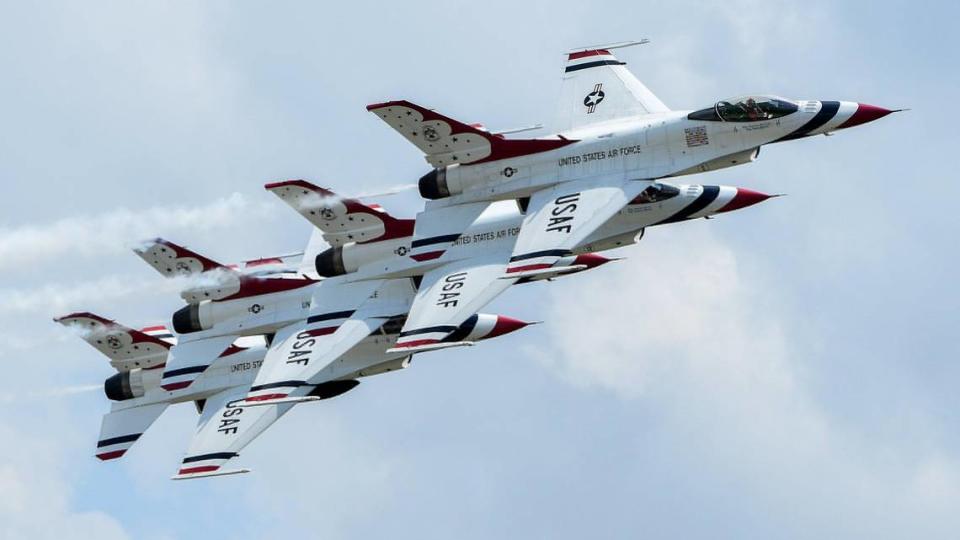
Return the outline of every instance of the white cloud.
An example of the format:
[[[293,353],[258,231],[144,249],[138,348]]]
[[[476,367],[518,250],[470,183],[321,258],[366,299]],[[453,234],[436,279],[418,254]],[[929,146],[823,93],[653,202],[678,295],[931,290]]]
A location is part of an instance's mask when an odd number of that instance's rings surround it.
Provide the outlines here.
[[[41,311],[51,316],[64,314],[68,311],[78,309],[78,305],[84,309],[93,304],[100,306],[109,302],[114,302],[132,295],[150,296],[176,294],[183,285],[183,280],[158,278],[145,280],[141,277],[114,275],[83,283],[49,283],[33,289],[12,289],[0,290],[0,310],[9,315],[20,313]]]
[[[4,451],[0,456],[0,539],[89,539],[103,540],[126,539],[127,535],[117,520],[108,514],[98,511],[75,511],[70,508],[71,491],[66,481],[60,458],[52,448],[56,446],[25,433],[17,432],[6,426],[0,425],[0,440],[7,441]]]
[[[709,233],[709,224],[698,223],[671,230],[653,230],[627,261],[598,270],[587,283],[551,288],[548,322],[553,347],[543,352],[529,351],[560,376],[581,388],[612,391],[625,400],[643,400],[661,419],[672,447],[686,449],[677,456],[705,465],[710,473],[744,485],[738,492],[746,504],[762,504],[782,520],[797,509],[810,521],[807,530],[828,529],[831,521],[845,516],[852,532],[867,531],[885,537],[915,533],[919,523],[929,534],[944,534],[956,521],[952,512],[960,503],[960,464],[937,448],[917,448],[901,441],[912,434],[900,433],[896,438],[863,440],[829,415],[803,382],[802,344],[793,342],[786,314],[758,309],[757,295],[768,285],[753,287],[754,282],[773,284],[776,280],[742,275],[736,255]],[[887,509],[882,516],[874,515],[877,507]]]
[[[273,213],[273,207],[265,202],[252,202],[239,192],[200,206],[180,206],[158,207],[136,210],[120,208],[101,215],[64,218],[50,224],[12,228],[0,228],[0,270],[43,261],[66,255],[80,255],[90,257],[102,257],[124,252],[144,238],[231,226],[250,220],[263,220]]]

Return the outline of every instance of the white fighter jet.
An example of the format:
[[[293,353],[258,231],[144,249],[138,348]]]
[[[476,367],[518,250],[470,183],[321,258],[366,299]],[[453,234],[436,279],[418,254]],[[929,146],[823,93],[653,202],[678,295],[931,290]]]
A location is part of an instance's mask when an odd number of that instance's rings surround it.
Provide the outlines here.
[[[420,192],[425,198],[436,200],[427,206],[427,212],[451,211],[452,207],[466,207],[479,201],[518,200],[525,206],[526,214],[507,272],[518,277],[551,264],[578,245],[657,179],[700,173],[748,163],[756,159],[762,145],[833,132],[875,120],[895,111],[870,105],[844,101],[792,100],[774,96],[747,96],[722,100],[702,110],[670,110],[611,53],[613,49],[647,42],[643,41],[577,49],[569,53],[563,75],[555,135],[533,139],[509,139],[406,101],[394,101],[371,105],[367,108],[421,150],[434,169],[420,179]]]
[[[339,233],[324,233],[334,246],[316,255],[316,273],[325,278],[313,287],[308,317],[279,330],[245,401],[252,403],[281,403],[301,400],[347,350],[379,327],[384,319],[405,313],[405,323],[389,353],[413,353],[473,344],[469,339],[461,339],[460,327],[489,301],[515,283],[552,278],[597,267],[610,260],[596,252],[634,243],[648,226],[704,217],[741,208],[766,200],[770,196],[742,188],[649,182],[618,212],[606,219],[588,236],[548,264],[542,264],[514,276],[507,272],[508,260],[522,234],[524,211],[514,200],[487,201],[420,212],[412,227],[395,225],[399,220],[299,179],[265,186],[320,229]],[[411,280],[416,288],[413,297],[403,294]]]
[[[532,139],[509,139],[505,133],[491,133],[476,124],[466,124],[404,100],[368,105],[368,109],[420,149],[434,169],[419,180],[420,194],[430,200],[418,218],[408,261],[357,271],[356,283],[422,268],[426,260],[436,267],[426,272],[396,347],[415,351],[444,346],[443,339],[471,313],[483,306],[512,283],[559,272],[568,258],[601,242],[611,220],[618,221],[632,201],[683,194],[683,198],[664,201],[674,214],[662,218],[665,222],[712,213],[725,206],[724,188],[683,187],[664,180],[739,165],[755,160],[762,145],[837,131],[878,119],[894,111],[870,105],[839,101],[793,100],[772,96],[751,96],[718,101],[711,107],[693,111],[671,111],[612,55],[611,50],[646,41],[585,48],[569,52],[564,70],[556,135]],[[516,203],[523,215],[510,252],[467,257],[459,255],[458,243],[465,242],[464,231],[497,205]]]
[[[104,393],[113,403],[111,411],[104,416],[96,449],[96,457],[105,461],[121,458],[164,411],[171,404],[194,402],[199,414],[197,429],[174,479],[183,479],[244,473],[247,469],[224,469],[222,465],[236,457],[244,447],[293,407],[294,402],[254,407],[244,406],[243,401],[268,349],[263,336],[241,337],[231,344],[188,386],[166,389],[162,382],[162,371],[177,340],[165,326],[152,326],[136,330],[89,312],[78,312],[58,318],[57,322],[76,330],[81,337],[108,358],[117,373],[105,380]],[[395,341],[403,319],[389,321],[354,347],[327,372],[327,379],[309,388],[308,400],[322,400],[340,395],[356,387],[362,378],[406,368],[410,362],[410,354],[385,353]],[[469,320],[460,330],[461,339],[480,340],[493,338],[524,328],[528,323],[500,315],[479,314]]]

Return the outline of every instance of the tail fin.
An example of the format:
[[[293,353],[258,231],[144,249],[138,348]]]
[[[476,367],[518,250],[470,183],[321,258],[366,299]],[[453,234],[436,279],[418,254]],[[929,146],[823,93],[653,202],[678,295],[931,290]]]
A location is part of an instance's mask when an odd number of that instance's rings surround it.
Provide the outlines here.
[[[171,346],[175,345],[177,341],[170,329],[163,325],[156,325],[152,326],[148,326],[140,329],[142,333],[167,343]]]
[[[431,165],[438,168],[454,164],[468,164],[494,161],[552,150],[574,142],[566,139],[507,139],[472,125],[468,125],[407,101],[393,101],[367,106],[367,110],[373,112],[422,151]]]
[[[561,87],[560,100],[555,128],[559,133],[587,125],[621,118],[670,111],[667,107],[611,53],[612,49],[647,43],[648,39],[635,42],[628,42],[573,50],[568,55]]]
[[[319,229],[314,227],[305,249],[298,268],[298,272],[303,275],[311,276],[316,274],[316,267],[315,262],[316,258],[319,254],[327,249],[331,245],[324,239],[323,232]]]
[[[291,180],[264,185],[266,189],[272,192],[293,208],[322,232],[323,238],[333,246],[340,246],[349,242],[366,243],[412,236],[415,220],[411,219],[399,219],[392,216],[377,205],[367,205],[357,200],[339,197],[331,191],[317,186],[303,180]]]
[[[124,372],[136,368],[148,369],[162,367],[165,363],[174,340],[166,341],[160,336],[170,336],[169,332],[164,326],[146,328],[142,331],[135,330],[89,312],[78,312],[55,319],[55,321],[67,327],[77,329],[84,340],[110,359],[111,364],[117,371]]]
[[[110,412],[103,417],[100,434],[97,445],[96,456],[101,460],[110,460],[120,458],[142,435],[163,412],[170,403],[157,403]]]
[[[145,242],[133,250],[135,253],[162,275],[168,277],[187,275],[193,275],[215,269],[232,270],[226,266],[196,253],[186,248],[160,238],[156,238]]]

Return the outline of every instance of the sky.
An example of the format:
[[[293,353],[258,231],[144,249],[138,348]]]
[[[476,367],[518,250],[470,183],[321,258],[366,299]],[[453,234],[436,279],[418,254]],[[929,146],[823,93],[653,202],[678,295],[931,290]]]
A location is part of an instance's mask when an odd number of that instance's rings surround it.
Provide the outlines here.
[[[867,538],[955,538],[960,525],[960,423],[957,264],[956,104],[960,99],[954,3],[872,2],[401,2],[16,2],[0,0],[0,278],[0,364],[0,538],[204,539],[291,535],[328,538]],[[112,373],[105,359],[50,320],[69,311],[90,310],[131,325],[161,324],[182,304],[175,291],[129,251],[139,240],[160,235],[224,262],[301,250],[310,226],[262,188],[265,182],[302,177],[346,195],[374,194],[412,183],[429,169],[419,152],[364,109],[366,104],[403,97],[495,130],[552,121],[565,50],[579,46],[642,38],[651,44],[621,51],[618,57],[672,109],[699,109],[736,94],[771,93],[794,98],[856,101],[911,110],[839,134],[765,147],[754,164],[687,178],[690,182],[735,185],[787,195],[723,217],[650,229],[641,243],[616,253],[627,259],[578,276],[511,289],[485,311],[545,323],[475,347],[421,355],[406,371],[372,378],[339,399],[298,407],[248,448],[240,459],[254,473],[210,480],[170,482],[193,430],[197,414],[189,404],[171,408],[121,461],[103,464],[92,457],[102,415],[109,407],[98,386]],[[410,190],[375,199],[396,216],[413,216],[423,204]]]

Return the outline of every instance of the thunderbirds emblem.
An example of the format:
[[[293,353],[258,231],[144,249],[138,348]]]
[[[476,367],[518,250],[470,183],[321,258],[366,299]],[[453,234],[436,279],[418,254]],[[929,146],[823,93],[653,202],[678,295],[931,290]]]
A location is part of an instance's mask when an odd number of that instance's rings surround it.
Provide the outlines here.
[[[108,346],[112,349],[116,350],[122,348],[122,343],[119,337],[115,335],[111,335],[106,337],[106,341]]]
[[[429,126],[425,126],[422,131],[424,137],[427,141],[434,142],[440,139],[440,135],[434,127]]]

